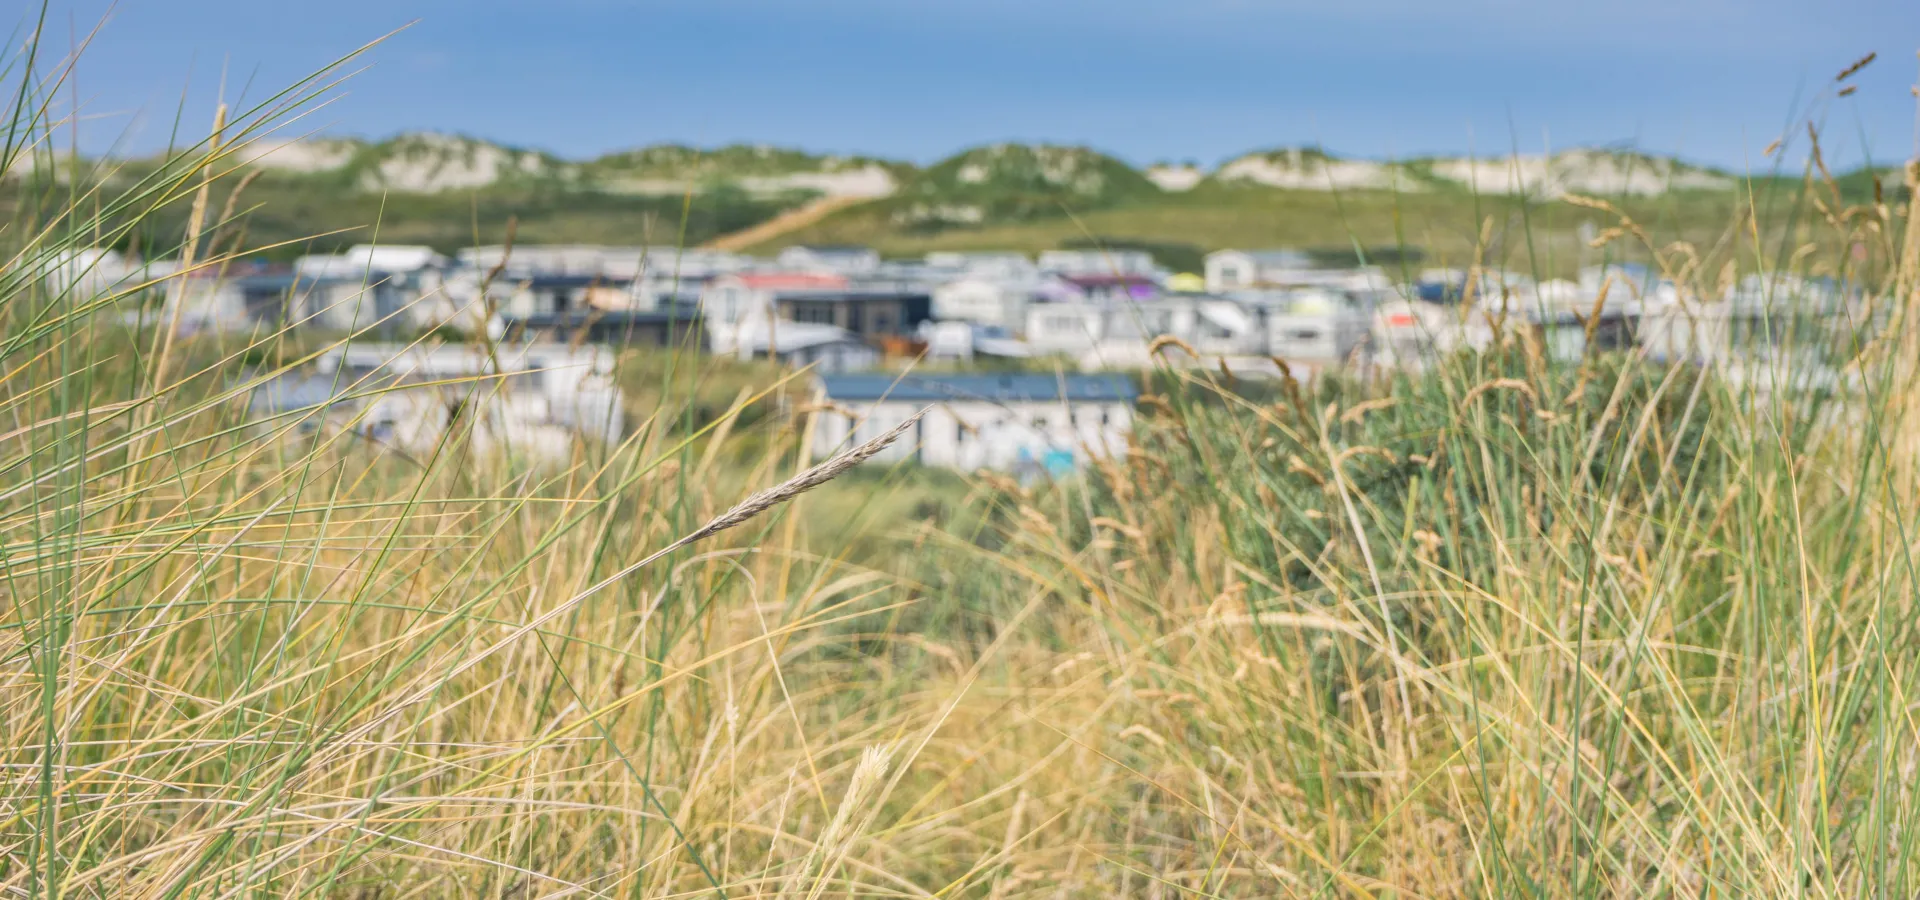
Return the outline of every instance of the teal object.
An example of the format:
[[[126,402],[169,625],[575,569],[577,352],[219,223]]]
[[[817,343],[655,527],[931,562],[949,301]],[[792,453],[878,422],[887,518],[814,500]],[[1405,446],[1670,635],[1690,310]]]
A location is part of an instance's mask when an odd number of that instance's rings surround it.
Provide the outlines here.
[[[1071,451],[1060,449],[1050,449],[1045,454],[1042,460],[1043,466],[1051,476],[1058,477],[1070,474],[1076,469],[1073,453]]]

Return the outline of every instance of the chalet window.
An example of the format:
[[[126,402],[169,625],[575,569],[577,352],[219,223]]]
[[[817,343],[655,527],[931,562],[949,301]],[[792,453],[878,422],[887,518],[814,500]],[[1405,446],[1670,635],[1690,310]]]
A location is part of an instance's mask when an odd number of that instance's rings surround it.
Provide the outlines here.
[[[286,305],[287,291],[276,288],[266,289],[242,288],[243,305],[249,317],[258,320],[277,320]]]
[[[1068,333],[1085,329],[1084,325],[1077,317],[1065,316],[1048,316],[1042,318],[1041,323],[1044,331],[1059,333]]]

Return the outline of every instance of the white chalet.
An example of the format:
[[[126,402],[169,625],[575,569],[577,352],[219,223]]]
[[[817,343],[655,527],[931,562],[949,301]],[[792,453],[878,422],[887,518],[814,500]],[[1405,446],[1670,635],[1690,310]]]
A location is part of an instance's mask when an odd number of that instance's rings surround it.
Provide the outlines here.
[[[1664,281],[1655,270],[1645,264],[1626,262],[1613,262],[1582,267],[1577,274],[1577,280],[1582,290],[1591,295],[1597,294],[1603,284],[1611,279],[1610,300],[1615,290],[1621,292],[1621,296],[1637,298],[1654,292]]]
[[[874,458],[875,463],[909,462],[964,470],[995,469],[1027,476],[1069,474],[1091,459],[1117,456],[1126,450],[1138,388],[1128,379],[1117,375],[1020,373],[957,375],[825,375],[816,380],[817,419],[812,434],[812,457],[823,458],[886,432],[922,409],[931,408],[910,432]]]
[[[1849,310],[1848,292],[1836,283],[1777,273],[1747,275],[1724,296],[1711,301],[1650,303],[1638,312],[1637,339],[1651,360],[1710,362],[1726,365],[1759,366],[1795,357],[1803,369],[1825,364],[1831,348],[1859,341],[1867,316],[1859,310]]]
[[[317,278],[344,278],[416,272],[423,270],[445,268],[451,261],[429,247],[422,246],[362,244],[354,246],[339,254],[302,256],[293,264],[296,274]]]
[[[740,332],[734,352],[741,359],[774,358],[791,367],[813,366],[821,373],[857,371],[875,368],[880,360],[880,352],[848,330],[830,324],[776,320],[763,324],[750,324]]]
[[[960,321],[1001,328],[1015,333],[1026,326],[1028,308],[1035,303],[1086,299],[1086,291],[1062,278],[1033,274],[1024,276],[969,276],[935,286],[931,292],[931,307],[933,318],[944,321]]]
[[[566,462],[583,442],[615,444],[624,436],[623,395],[612,379],[613,354],[605,348],[558,345],[497,346],[491,354],[471,345],[356,344],[321,355],[312,372],[280,374],[253,388],[249,409],[262,427],[330,428],[353,431],[376,444],[420,457],[435,452],[455,424],[467,424],[476,450],[549,465]]]
[[[1186,346],[1205,357],[1233,357],[1262,354],[1266,342],[1257,320],[1246,308],[1231,300],[1205,295],[1171,295],[1107,308],[1099,340],[1079,353],[1079,367],[1089,370],[1112,369],[1142,369],[1156,366],[1154,343],[1166,337],[1178,341],[1161,349],[1168,360],[1187,360]]]
[[[1305,254],[1294,250],[1247,251],[1243,250],[1223,250],[1208,255],[1205,264],[1205,279],[1207,290],[1218,293],[1240,294],[1265,290],[1304,287],[1320,287],[1343,291],[1369,293],[1382,300],[1391,288],[1391,280],[1380,266],[1340,267],[1315,266]]]
[[[1295,273],[1312,268],[1311,258],[1302,251],[1289,249],[1267,250],[1248,250],[1228,249],[1207,254],[1204,263],[1204,274],[1207,290],[1216,292],[1229,291],[1290,282]]]
[[[145,292],[159,279],[173,274],[177,266],[172,262],[147,264],[115,250],[103,248],[79,248],[58,250],[38,255],[29,254],[15,261],[23,271],[38,271],[49,295],[77,302],[87,302]]]
[[[879,362],[879,352],[853,330],[825,321],[797,321],[782,312],[777,301],[782,296],[843,290],[850,285],[845,277],[822,273],[757,273],[749,272],[715,278],[700,295],[699,303],[709,351],[718,354],[733,354],[742,359],[775,358],[794,366],[814,365],[821,372],[845,371],[871,368]]]
[[[378,324],[403,325],[426,328],[455,323],[473,324],[483,316],[478,305],[457,301],[444,289],[450,260],[427,246],[362,244],[338,254],[302,256],[294,262],[295,283],[289,292],[288,313],[302,323],[340,330],[369,327]]]
[[[964,277],[1016,279],[1037,277],[1039,269],[1033,260],[1024,254],[1015,252],[977,252],[937,251],[926,254],[924,261],[927,266],[956,272]]]
[[[1260,308],[1266,324],[1267,354],[1292,362],[1331,364],[1347,361],[1367,339],[1372,321],[1372,306],[1353,295],[1323,288],[1298,288],[1279,293]]]
[[[1033,354],[1032,347],[1013,337],[1005,328],[962,321],[945,321],[931,320],[921,324],[918,336],[926,345],[928,359],[943,359],[970,360],[980,356],[1007,358],[1026,358]]]
[[[756,332],[764,334],[776,317],[775,298],[783,291],[840,289],[848,286],[848,280],[839,275],[800,272],[760,273],[749,272],[722,276],[711,281],[700,294],[699,303],[710,351],[716,353],[735,353],[742,349],[748,335]]]
[[[1094,348],[1105,335],[1107,308],[1090,302],[1052,302],[1035,304],[1027,309],[1024,334],[1027,344],[1040,355],[1059,353],[1078,355]]]

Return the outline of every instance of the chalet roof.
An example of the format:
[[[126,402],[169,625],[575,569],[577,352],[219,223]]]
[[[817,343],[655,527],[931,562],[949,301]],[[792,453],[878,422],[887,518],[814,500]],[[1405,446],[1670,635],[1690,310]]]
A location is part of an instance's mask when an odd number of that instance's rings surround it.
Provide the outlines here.
[[[819,376],[818,383],[829,399],[840,401],[868,401],[887,400],[926,403],[949,401],[1028,402],[1132,402],[1138,395],[1138,387],[1124,376],[1108,374],[1011,373],[1005,374],[933,375],[853,374]]]
[[[932,292],[926,288],[902,288],[858,284],[842,287],[784,289],[772,291],[778,298],[786,300],[871,301],[906,300],[930,300]]]
[[[350,276],[342,275],[298,273],[272,270],[254,272],[230,273],[223,279],[251,291],[280,290],[310,290],[321,284],[377,285],[390,282],[394,276],[384,273],[374,273],[368,278],[365,273],[356,273]],[[192,277],[204,277],[220,280],[217,268],[208,268],[205,276],[196,271]]]
[[[746,287],[756,290],[802,290],[809,289],[820,290],[844,288],[849,284],[844,276],[821,273],[795,272],[763,272],[759,273],[742,273],[736,276]]]
[[[1261,265],[1286,267],[1290,266],[1303,267],[1310,265],[1312,261],[1311,255],[1296,249],[1280,248],[1278,249],[1250,250],[1231,249],[1216,252],[1213,256],[1232,254],[1244,256]]]
[[[1143,286],[1158,287],[1157,281],[1150,276],[1138,274],[1118,274],[1102,273],[1080,275],[1062,276],[1061,280],[1073,285],[1082,287]]]
[[[531,328],[576,327],[592,324],[616,327],[627,324],[639,325],[644,324],[675,323],[686,325],[698,324],[704,317],[696,306],[669,306],[661,309],[645,310],[611,309],[605,310],[571,310],[555,313],[540,313],[520,315],[503,312],[499,316],[508,326],[523,325]]]
[[[596,345],[574,346],[567,343],[537,343],[502,345],[487,351],[469,344],[420,345],[376,342],[358,342],[327,351],[316,360],[316,368],[324,374],[341,367],[359,370],[379,370],[399,374],[418,373],[435,377],[462,377],[501,372],[584,367],[603,373],[612,371],[614,351]]]
[[[525,284],[531,288],[549,288],[598,287],[621,288],[629,286],[635,281],[637,277],[601,274],[562,273],[540,270],[531,273],[524,277],[511,279],[512,281]]]

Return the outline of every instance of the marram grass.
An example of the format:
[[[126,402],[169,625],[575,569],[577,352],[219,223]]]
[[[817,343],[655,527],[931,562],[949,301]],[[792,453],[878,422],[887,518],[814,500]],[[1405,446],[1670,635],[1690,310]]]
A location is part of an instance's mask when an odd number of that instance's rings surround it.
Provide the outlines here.
[[[742,520],[728,512],[759,488],[820,482],[799,458],[809,414],[783,397],[793,376],[752,370],[757,387],[735,394],[741,373],[689,355],[628,360],[650,380],[628,440],[546,468],[483,456],[457,434],[430,455],[404,458],[337,429],[243,421],[247,385],[311,358],[310,338],[273,333],[185,338],[157,374],[153,334],[119,324],[135,299],[49,295],[37,272],[68,249],[126,238],[155,199],[197,190],[200,165],[172,167],[113,197],[73,180],[16,179],[0,293],[0,892],[33,897],[636,897],[1911,896],[1916,891],[1920,668],[1915,651],[1915,247],[1910,211],[1892,202],[1845,211],[1809,203],[1804,231],[1779,248],[1735,235],[1720,247],[1638,247],[1695,292],[1766,263],[1831,273],[1863,288],[1858,330],[1818,354],[1842,387],[1763,390],[1714,368],[1658,366],[1630,352],[1556,361],[1524,330],[1416,373],[1263,388],[1217,373],[1158,373],[1130,454],[1054,486],[867,466]],[[14,105],[8,147],[45,159],[45,81],[35,75]],[[236,113],[223,140],[191,151],[204,162],[282,110]],[[1612,250],[1645,235],[1624,222]]]

